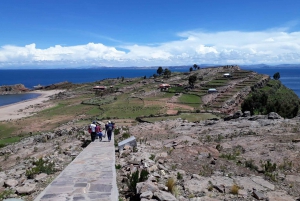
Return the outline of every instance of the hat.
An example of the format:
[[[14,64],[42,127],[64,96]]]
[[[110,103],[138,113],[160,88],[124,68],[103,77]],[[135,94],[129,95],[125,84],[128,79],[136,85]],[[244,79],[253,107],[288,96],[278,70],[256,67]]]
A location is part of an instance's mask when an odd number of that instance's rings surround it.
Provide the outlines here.
[[[108,123],[111,123],[111,121],[108,121]]]

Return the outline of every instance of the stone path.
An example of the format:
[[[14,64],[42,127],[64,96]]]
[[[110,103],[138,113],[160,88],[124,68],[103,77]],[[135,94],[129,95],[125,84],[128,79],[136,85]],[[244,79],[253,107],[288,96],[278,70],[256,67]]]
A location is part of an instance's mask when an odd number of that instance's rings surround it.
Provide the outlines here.
[[[108,201],[118,201],[118,191],[116,183],[115,154],[114,140],[112,136],[112,141],[109,143],[105,137],[102,142],[96,141],[89,144],[61,173],[34,201]]]

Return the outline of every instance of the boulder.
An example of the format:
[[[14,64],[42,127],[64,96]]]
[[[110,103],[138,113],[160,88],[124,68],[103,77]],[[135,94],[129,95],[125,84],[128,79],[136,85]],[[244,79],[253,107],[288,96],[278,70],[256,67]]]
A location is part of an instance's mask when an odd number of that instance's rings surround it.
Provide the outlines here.
[[[139,194],[141,194],[145,192],[149,191],[153,193],[153,192],[158,191],[158,187],[153,183],[150,181],[145,181],[147,182],[143,182],[137,183],[136,187],[137,191],[136,193]]]
[[[13,179],[9,179],[5,181],[4,184],[6,187],[14,187],[18,185],[18,181]]]
[[[282,119],[282,117],[276,113],[274,112],[270,112],[268,115],[268,119]]]
[[[145,191],[147,192],[143,192],[140,196],[140,198],[152,199],[151,198],[153,197],[153,193],[150,191]]]
[[[36,184],[34,184],[26,183],[25,185],[21,187],[17,187],[16,190],[18,194],[30,194],[35,191],[36,187]]]
[[[153,195],[157,200],[162,201],[177,201],[177,200],[171,193],[163,191],[158,191],[153,193],[155,194]]]
[[[266,198],[264,194],[263,193],[259,191],[253,190],[253,194],[252,192],[253,197],[259,200],[264,200]]]
[[[243,113],[243,117],[250,117],[251,116],[251,112],[250,111],[246,111]]]
[[[47,177],[47,174],[43,173],[40,174],[35,176],[34,180],[37,182],[41,181],[42,180]]]

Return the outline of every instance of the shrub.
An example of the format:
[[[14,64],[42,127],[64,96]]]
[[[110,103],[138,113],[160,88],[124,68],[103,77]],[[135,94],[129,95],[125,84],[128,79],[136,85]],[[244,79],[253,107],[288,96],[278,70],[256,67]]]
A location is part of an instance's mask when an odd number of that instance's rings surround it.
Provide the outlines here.
[[[154,160],[155,158],[155,154],[150,154],[152,155],[148,158],[151,160]]]
[[[140,174],[139,171],[136,171],[131,174],[127,174],[127,179],[128,177],[127,184],[127,185],[130,191],[135,192],[136,192],[136,184],[139,182],[143,182],[147,180],[149,173],[147,170],[142,170]]]
[[[139,179],[139,173],[140,172],[136,171],[134,172],[130,175],[129,173],[127,176],[128,180],[127,181],[127,185],[129,190],[133,192],[136,192],[136,184],[138,183]]]
[[[121,165],[119,164],[117,165],[115,165],[116,170],[117,169],[121,169]]]
[[[120,128],[116,128],[115,130],[114,128],[114,135],[116,135],[120,134]]]
[[[34,175],[42,173],[51,174],[55,172],[54,165],[55,165],[54,162],[49,162],[46,160],[44,161],[41,157],[39,160],[34,162],[33,165],[35,165],[35,167],[31,169],[27,170],[26,171],[25,175],[26,175],[28,179],[33,179],[34,177]]]
[[[255,165],[253,160],[251,158],[250,160],[246,160],[245,163],[245,167],[249,168],[251,170],[258,170],[258,167]]]
[[[126,132],[127,133],[123,133],[122,138],[126,139],[130,137],[130,134]]]
[[[183,179],[183,177],[181,173],[177,172],[177,179],[179,180]]]

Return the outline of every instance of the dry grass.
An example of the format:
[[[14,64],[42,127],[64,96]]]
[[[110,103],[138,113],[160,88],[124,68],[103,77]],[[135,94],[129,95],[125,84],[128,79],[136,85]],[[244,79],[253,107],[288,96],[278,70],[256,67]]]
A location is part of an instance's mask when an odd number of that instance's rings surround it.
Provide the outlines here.
[[[232,194],[237,195],[239,190],[239,186],[235,184],[231,187],[230,192]]]
[[[168,191],[172,193],[173,195],[176,191],[176,179],[172,177],[168,179],[166,183],[167,188],[168,186]]]

